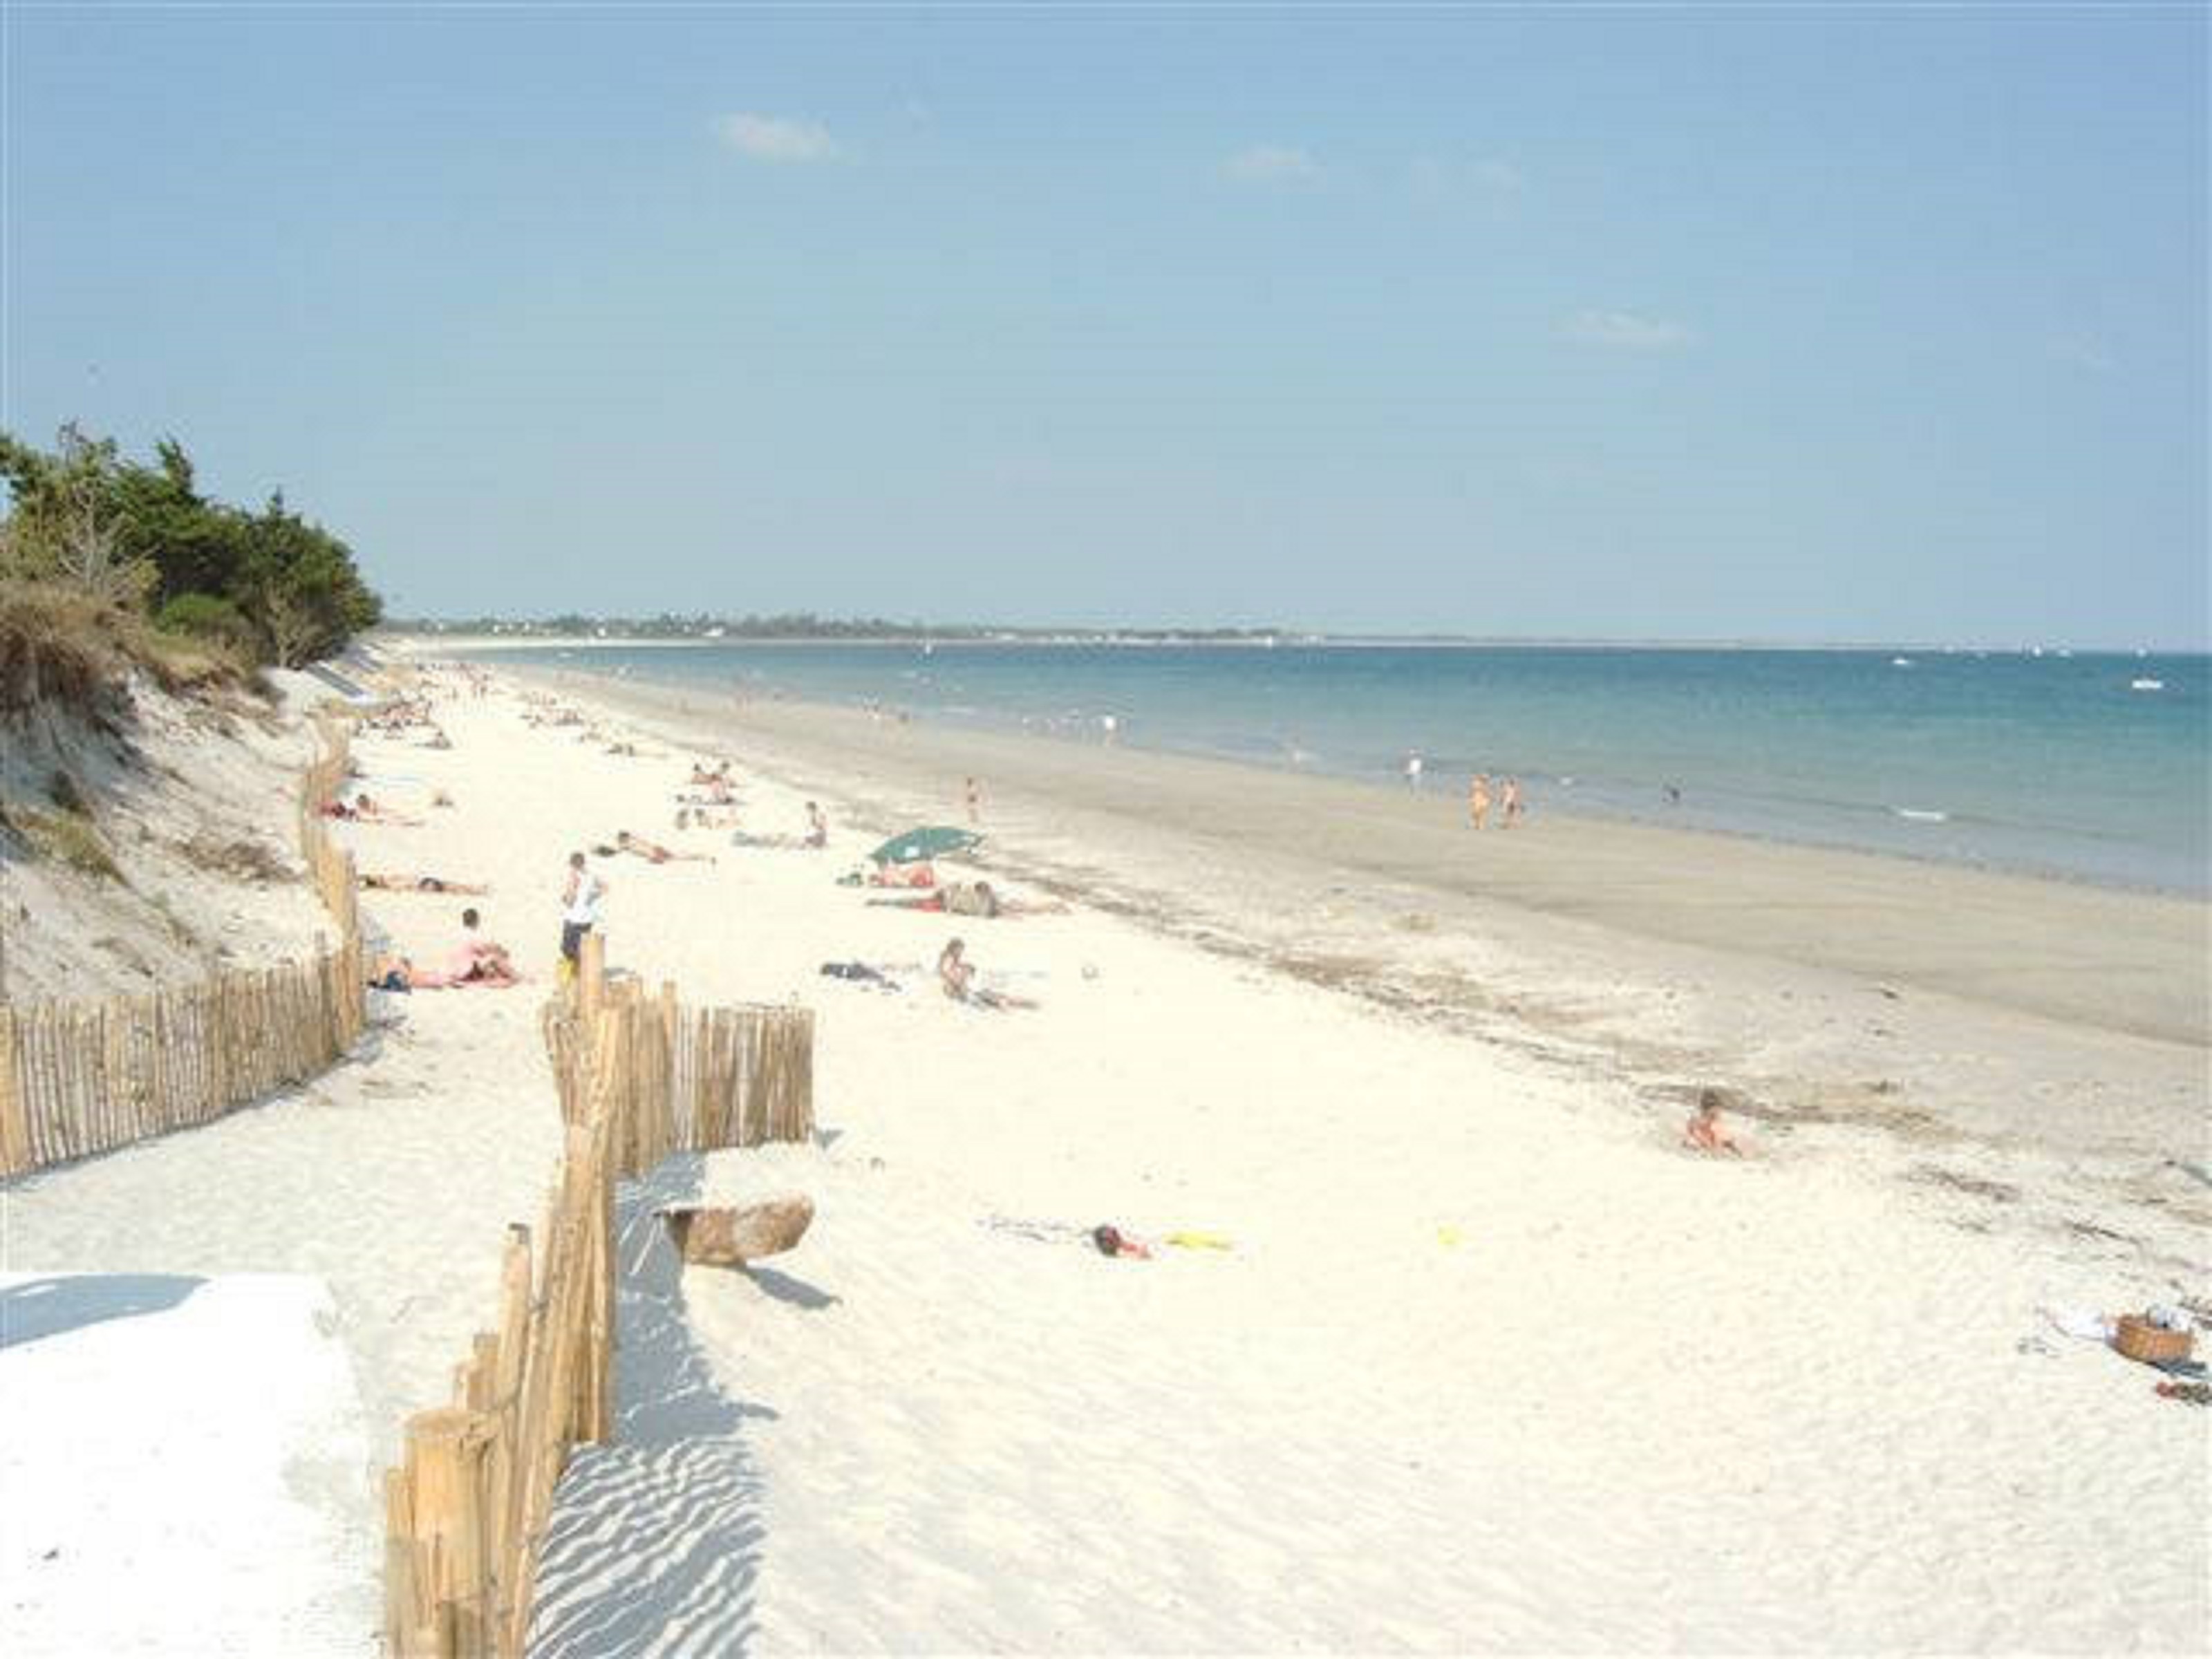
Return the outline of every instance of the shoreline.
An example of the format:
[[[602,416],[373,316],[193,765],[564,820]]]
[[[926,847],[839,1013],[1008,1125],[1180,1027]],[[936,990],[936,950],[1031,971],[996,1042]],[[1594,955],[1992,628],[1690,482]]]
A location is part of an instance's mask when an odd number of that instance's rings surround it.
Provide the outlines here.
[[[986,868],[1164,935],[1626,1092],[1668,1112],[1706,1085],[1804,1155],[1871,1158],[1899,1181],[2001,1188],[1984,1221],[2054,1233],[2089,1229],[2183,1275],[2201,1274],[2212,1201],[2201,1139],[2208,1102],[2203,905],[1793,846],[1741,848],[1690,832],[1629,829],[1583,836],[1548,820],[1485,837],[1497,866],[1440,881],[1428,854],[1466,843],[1449,805],[1357,786],[1127,750],[1109,750],[872,720],[848,711],[780,701],[732,707],[635,681],[506,669],[697,753],[734,753],[747,769],[884,833],[915,822],[958,822],[960,780],[972,771],[983,780]],[[1287,838],[1281,825],[1327,818],[1335,833]],[[2137,991],[2163,989],[2164,1021],[2146,1021]],[[1252,790],[1255,776],[1295,798]]]
[[[1803,966],[1909,981],[2028,1013],[2198,1047],[2212,1044],[2212,901],[2191,893],[1713,829],[1684,827],[1553,806],[1517,832],[1486,831],[1480,843],[1513,859],[1479,870],[1446,861],[1465,842],[1457,798],[1227,757],[1135,745],[1103,746],[1012,730],[918,720],[887,724],[849,706],[777,696],[732,704],[706,690],[637,681],[588,670],[501,665],[518,678],[565,686],[580,678],[600,700],[625,711],[681,716],[944,780],[944,812],[957,812],[957,779],[981,766],[1064,793],[1064,805],[1096,806],[1196,828],[1195,817],[1237,796],[1261,797],[1280,820],[1335,812],[1356,819],[1376,838],[1370,853],[1339,836],[1324,848],[1328,861],[1537,915],[1595,922],[1673,943],[1778,956]],[[1755,896],[1735,902],[1750,909],[1782,908],[1816,887],[1842,893],[1826,903],[1950,902],[1984,933],[1962,941],[1938,967],[1889,958],[1817,926],[1794,934],[1700,918],[1698,904],[1635,890],[1640,865],[1650,882],[1696,881],[1703,904],[1729,902],[1724,889],[1754,884]],[[2086,930],[2115,933],[2156,957],[2113,979],[2111,964],[2033,971],[2006,984],[1996,956],[2008,949],[2056,963],[2070,954],[2063,942]],[[1892,944],[1942,947],[1917,930],[1893,931]],[[1552,848],[1550,869],[1518,853],[1530,841]],[[1417,858],[1425,850],[1447,854],[1424,868]],[[1249,815],[1232,826],[1250,837]]]
[[[1557,776],[1553,765],[1521,765],[1546,817],[1712,837],[1760,847],[1796,848],[2122,893],[2212,903],[2212,867],[2197,848],[2199,832],[2180,825],[2161,839],[2112,841],[2081,822],[2021,817],[2022,802],[1946,797],[1939,782],[1924,777],[1826,795],[1783,778],[1723,777],[1664,807],[1665,769],[1638,771],[1618,757],[1579,776]],[[895,687],[872,699],[855,690],[783,686],[773,659],[775,651],[884,653],[917,650],[915,640],[609,640],[592,642],[485,641],[485,656],[526,672],[580,673],[607,683],[653,684],[714,702],[730,686],[639,660],[634,665],[596,659],[593,650],[632,650],[669,665],[689,651],[761,652],[750,667],[740,655],[729,665],[748,701],[779,702],[826,713],[895,713],[936,729],[994,737],[1043,738],[1099,747],[1087,711],[1081,732],[1059,730],[1054,715],[986,705],[908,706]],[[1370,749],[1310,755],[1263,727],[1215,743],[1202,731],[1156,732],[1126,712],[1118,748],[1303,778],[1328,779],[1394,792],[1403,774]],[[1046,653],[1057,647],[1096,662],[1120,644],[1140,655],[1156,641],[947,641],[955,674],[963,652],[979,665],[1000,652]],[[1474,763],[1437,758],[1447,750],[1430,749],[1431,778],[1449,799]],[[1803,653],[1863,659],[1883,653],[1857,647],[1807,647]],[[515,662],[515,653],[538,653],[545,660]],[[418,639],[417,648],[429,652],[443,643]],[[1745,647],[1747,655],[1773,654],[1763,647]],[[1535,655],[1562,647],[1522,647]],[[1632,657],[1646,647],[1616,647]]]

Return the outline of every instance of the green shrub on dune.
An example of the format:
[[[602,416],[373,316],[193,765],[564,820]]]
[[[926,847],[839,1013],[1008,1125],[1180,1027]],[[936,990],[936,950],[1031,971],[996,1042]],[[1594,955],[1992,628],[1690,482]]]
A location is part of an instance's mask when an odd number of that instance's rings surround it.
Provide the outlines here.
[[[0,477],[9,494],[9,511],[0,525],[0,590],[52,589],[142,622],[149,616],[161,634],[190,639],[246,665],[296,666],[336,652],[382,615],[380,599],[362,580],[350,550],[340,538],[289,509],[280,491],[257,512],[210,500],[199,492],[191,459],[173,439],[159,444],[153,466],[127,460],[113,440],[93,440],[68,425],[51,454],[0,433]]]

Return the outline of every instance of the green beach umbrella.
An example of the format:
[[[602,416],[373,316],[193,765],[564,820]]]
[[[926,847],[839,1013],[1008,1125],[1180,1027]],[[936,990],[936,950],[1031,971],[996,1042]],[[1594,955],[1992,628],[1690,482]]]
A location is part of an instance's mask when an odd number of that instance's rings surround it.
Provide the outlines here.
[[[951,826],[927,826],[910,830],[884,842],[867,856],[877,865],[897,865],[920,861],[965,850],[979,844],[983,837],[972,832]]]

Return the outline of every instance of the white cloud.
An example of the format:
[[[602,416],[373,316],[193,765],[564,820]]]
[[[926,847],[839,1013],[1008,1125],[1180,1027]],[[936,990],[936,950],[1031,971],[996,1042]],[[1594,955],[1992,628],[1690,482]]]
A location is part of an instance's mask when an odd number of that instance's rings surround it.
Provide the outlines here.
[[[751,158],[772,162],[802,163],[826,160],[836,155],[836,147],[823,126],[812,123],[750,112],[738,112],[717,117],[714,124],[714,132],[725,144]]]
[[[1320,167],[1304,150],[1291,147],[1263,144],[1249,147],[1227,158],[1223,169],[1231,179],[1246,184],[1269,184],[1308,181],[1319,176]]]
[[[1670,349],[1686,344],[1692,337],[1690,330],[1678,323],[1619,311],[1585,309],[1566,319],[1562,329],[1568,338],[1584,343],[1627,350],[1657,351]]]

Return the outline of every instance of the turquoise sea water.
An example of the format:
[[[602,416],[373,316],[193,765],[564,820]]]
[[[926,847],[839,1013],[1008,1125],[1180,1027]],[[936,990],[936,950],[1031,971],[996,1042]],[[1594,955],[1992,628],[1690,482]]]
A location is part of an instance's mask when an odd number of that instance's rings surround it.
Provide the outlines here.
[[[671,684],[902,708],[919,717],[1100,744],[1109,715],[1120,743],[1358,777],[1402,787],[1407,753],[1423,756],[1423,787],[1463,798],[1472,771],[1520,775],[1532,809],[1646,820],[2202,894],[2212,888],[2212,678],[2203,656],[1375,646],[1251,647],[973,645],[714,645],[693,647],[551,647],[515,657]]]

